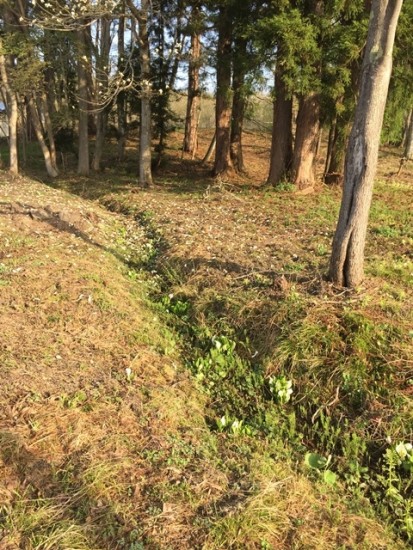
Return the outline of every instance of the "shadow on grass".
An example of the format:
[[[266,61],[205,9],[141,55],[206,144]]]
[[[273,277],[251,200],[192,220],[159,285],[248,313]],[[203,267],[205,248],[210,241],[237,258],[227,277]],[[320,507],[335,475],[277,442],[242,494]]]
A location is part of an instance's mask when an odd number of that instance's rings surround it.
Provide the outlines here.
[[[3,528],[4,537],[0,543],[1,548],[17,548],[17,546],[3,546],[2,542],[7,542],[7,537],[20,540],[22,548],[43,547],[40,541],[47,542],[47,548],[68,548],[77,543],[76,548],[85,548],[99,541],[114,547],[118,538],[118,533],[124,530],[114,505],[107,496],[97,493],[92,480],[88,479],[88,464],[81,461],[81,454],[76,452],[66,457],[64,464],[57,466],[38,456],[28,448],[20,436],[8,430],[2,430],[0,434],[0,460],[6,467],[9,478],[18,483],[11,502],[5,505],[4,512],[0,516],[0,524]]]
[[[7,203],[0,203],[0,215],[10,216],[17,215],[29,216],[31,218],[48,224],[56,230],[74,235],[81,239],[89,245],[93,246],[110,254],[118,260],[132,269],[140,269],[142,266],[140,262],[128,260],[115,249],[110,247],[105,246],[94,240],[85,232],[80,229],[76,226],[76,220],[67,220],[63,219],[61,213],[52,211],[49,207],[41,208],[36,207],[25,204],[24,206],[19,204],[15,205]]]
[[[114,143],[109,142],[106,146],[106,151],[102,172],[91,172],[88,177],[79,176],[76,172],[76,159],[73,155],[67,156],[62,166],[62,158],[58,158],[60,174],[55,180],[48,177],[44,167],[44,162],[38,144],[32,143],[26,154],[27,158],[25,164],[21,166],[21,174],[46,184],[54,188],[63,189],[68,192],[92,200],[98,200],[111,193],[120,194],[142,190],[138,180],[138,157],[136,144],[127,148],[124,161],[120,161],[112,152],[117,149]],[[172,145],[164,151],[160,165],[153,168],[154,187],[149,192],[165,192],[177,195],[193,195],[198,196],[206,192],[215,181],[212,175],[212,163],[205,164],[201,159],[190,159],[187,155],[183,155]],[[250,189],[255,187],[247,182],[247,177],[245,182],[237,183],[234,187],[238,190]],[[93,155],[93,145],[91,155]]]

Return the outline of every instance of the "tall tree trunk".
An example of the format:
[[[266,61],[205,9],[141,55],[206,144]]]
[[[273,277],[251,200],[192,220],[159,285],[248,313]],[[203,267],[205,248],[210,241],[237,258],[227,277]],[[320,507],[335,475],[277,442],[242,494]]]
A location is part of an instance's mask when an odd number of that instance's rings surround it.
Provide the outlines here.
[[[44,61],[46,66],[44,72],[45,89],[48,92],[44,94],[44,99],[47,103],[47,111],[49,118],[53,117],[56,111],[62,105],[58,105],[57,94],[57,81],[60,85],[60,74],[56,74],[55,62],[56,55],[53,51],[54,47],[53,41],[48,41],[49,37],[53,39],[54,33],[45,30]]]
[[[326,176],[329,172],[332,153],[334,141],[334,139],[336,131],[337,117],[336,117],[331,121],[328,135],[327,148],[324,171],[324,182],[326,177]]]
[[[26,167],[27,157],[27,153],[28,131],[28,126],[29,126],[26,114],[27,114],[27,109],[25,105],[21,105],[20,108],[21,132],[21,149],[23,166]]]
[[[0,53],[0,74],[7,104],[6,105],[7,109],[9,133],[9,171],[13,174],[18,174],[19,170],[18,155],[18,104],[17,95],[11,87],[8,76],[8,70],[6,56]],[[0,36],[0,50],[2,47],[2,42]]]
[[[410,116],[410,118],[408,128],[406,134],[405,146],[404,151],[404,156],[406,160],[413,160],[413,111],[411,111]]]
[[[359,97],[345,161],[345,174],[343,195],[337,227],[334,238],[330,266],[329,277],[335,283],[342,286],[354,287],[360,284],[364,276],[364,253],[368,219],[377,164],[380,136],[392,67],[392,54],[397,24],[403,0],[373,0],[372,4],[368,35],[362,71]]]
[[[401,147],[405,148],[406,146],[407,141],[411,123],[413,116],[413,109],[410,109],[405,118],[405,122],[404,127],[403,136],[401,144]]]
[[[9,171],[13,174],[18,174],[19,170],[18,155],[18,103],[16,94],[12,93],[9,97],[8,107],[9,141],[9,152],[10,156],[9,167]]]
[[[18,174],[19,170],[18,145],[18,119],[19,115],[18,98],[18,93],[14,90],[12,81],[9,77],[12,73],[15,62],[15,56],[0,54],[0,74],[2,82],[1,84],[6,96],[9,131],[9,171],[13,174]],[[2,9],[2,16],[4,23],[3,31],[7,32],[13,32],[18,24],[18,16],[16,13],[16,6],[10,5],[6,2]],[[0,51],[3,47],[3,42],[0,34]]]
[[[118,157],[120,161],[124,160],[126,141],[126,128],[127,124],[126,119],[126,99],[125,92],[121,91],[117,97],[117,111],[118,133]],[[125,10],[125,3],[122,1],[122,15],[119,16],[118,37],[118,69],[123,73],[125,65],[125,16],[123,15]]]
[[[58,172],[56,158],[56,152],[48,101],[45,93],[38,90],[32,92],[27,95],[27,101],[30,114],[30,120],[43,155],[47,172],[49,176],[53,178],[58,176]],[[28,7],[28,3],[22,0],[18,0],[16,8],[15,17],[19,12],[18,25],[18,29],[23,36],[28,36],[28,31],[26,26],[20,23],[26,15]],[[49,86],[48,94],[52,97],[54,92],[54,86]],[[46,72],[44,84],[47,86],[48,82]],[[45,61],[47,64],[48,53],[45,53]]]
[[[342,117],[338,117],[335,124],[331,147],[329,162],[325,175],[324,180],[326,184],[331,185],[337,184],[341,185],[344,180],[344,168],[346,148],[350,127],[349,121]]]
[[[152,163],[151,142],[151,103],[150,66],[150,50],[148,32],[148,16],[150,9],[150,0],[142,0],[142,10],[140,19],[138,20],[139,26],[140,58],[142,81],[141,111],[140,126],[139,168],[139,178],[140,184],[148,188],[153,185],[151,161]]]
[[[106,132],[107,120],[107,106],[104,101],[101,92],[106,93],[109,79],[108,74],[110,48],[111,44],[110,29],[110,19],[103,16],[100,20],[100,45],[96,44],[99,50],[96,65],[96,81],[95,104],[97,108],[96,119],[96,135],[94,155],[92,165],[93,170],[97,172],[101,170],[101,162]]]
[[[95,145],[92,163],[92,167],[93,171],[97,172],[101,172],[101,164],[105,139],[107,123],[107,111],[105,107],[101,106],[96,114],[96,132]]]
[[[138,27],[139,57],[141,73],[141,101],[140,124],[139,157],[139,181],[142,186],[150,188],[153,184],[151,162],[152,164],[151,141],[151,104],[150,104],[152,93],[150,79],[151,74],[150,69],[150,49],[148,31],[148,16],[150,12],[151,4],[151,0],[141,0],[141,10],[137,9],[132,0],[127,0],[127,4],[132,14],[138,22]]]
[[[337,184],[342,185],[344,180],[344,170],[346,150],[351,129],[351,123],[354,115],[355,107],[355,102],[358,91],[360,72],[360,68],[362,60],[358,58],[352,61],[351,75],[351,79],[349,83],[346,87],[344,95],[341,101],[341,108],[335,119],[332,136],[329,136],[329,154],[327,155],[326,166],[324,177],[325,184]]]
[[[318,93],[312,93],[307,96],[302,97],[299,102],[299,108],[297,118],[297,123],[294,152],[293,156],[292,171],[293,181],[299,190],[309,189],[313,187],[315,182],[314,163],[317,148],[318,136],[320,129],[320,99]]]
[[[216,147],[216,133],[215,131],[211,141],[206,153],[202,161],[203,164],[205,164],[209,162]]]
[[[90,171],[89,150],[89,129],[88,131],[89,106],[88,77],[85,63],[88,63],[86,54],[87,48],[87,41],[85,35],[85,29],[81,29],[77,31],[78,47],[77,72],[78,82],[78,89],[77,93],[78,97],[79,112],[78,141],[78,174],[84,176],[88,176]]]
[[[166,130],[166,116],[169,92],[164,89],[166,82],[166,73],[168,70],[168,64],[166,60],[165,41],[165,0],[158,0],[157,7],[159,14],[158,21],[155,27],[157,36],[157,44],[159,51],[157,62],[157,67],[154,72],[158,73],[158,83],[162,92],[159,93],[156,103],[152,106],[153,110],[152,115],[156,121],[156,133],[158,138],[158,142],[155,148],[157,155],[156,161],[154,164],[158,169],[161,164],[165,146]]]
[[[235,170],[239,173],[245,172],[242,145],[242,135],[246,104],[245,81],[245,60],[247,48],[247,41],[242,38],[235,40],[234,48],[233,75],[233,101],[231,127],[230,150],[231,160]]]
[[[201,46],[199,26],[200,10],[198,6],[192,7],[192,21],[193,29],[191,35],[191,51],[188,72],[188,94],[185,127],[185,133],[183,151],[190,153],[193,159],[196,155],[198,144],[198,123],[200,107],[200,101],[201,97],[199,83],[200,85],[199,71],[200,73]]]
[[[139,134],[139,183],[144,187],[152,187],[153,183],[152,176],[152,163],[151,140],[152,131],[151,108],[151,101],[152,93],[150,79],[151,75],[149,42],[148,29],[148,16],[150,12],[151,4],[151,0],[142,0],[140,10],[134,5],[133,0],[126,0],[129,8],[132,14],[138,23],[139,60],[141,72],[141,112]]]
[[[270,169],[267,184],[275,186],[279,184],[288,174],[291,167],[293,138],[292,131],[292,120],[293,104],[292,97],[287,97],[286,87],[283,78],[282,66],[278,62],[275,73],[275,97],[273,109],[273,118],[272,139],[270,159]]]
[[[51,152],[46,142],[44,135],[40,116],[36,104],[35,99],[31,95],[28,100],[30,111],[32,124],[38,141],[41,148],[44,159],[47,172],[49,176],[54,178],[58,176],[58,171],[56,165],[54,164]]]
[[[55,142],[52,122],[50,114],[49,106],[49,102],[47,98],[46,94],[42,94],[41,103],[41,111],[43,114],[44,119],[48,142],[48,147],[50,152],[51,162],[53,166],[57,169],[57,158]]]
[[[296,124],[296,131],[292,165],[292,178],[293,182],[298,189],[302,191],[312,191],[315,181],[315,163],[319,141],[320,123],[320,95],[316,90],[317,84],[315,81],[313,90],[306,95],[302,95],[299,100],[299,106]],[[325,3],[323,0],[310,0],[304,3],[304,13],[311,18],[317,18],[322,17],[324,11]],[[319,60],[313,67],[319,81],[321,79],[321,74],[322,68],[321,63]]]
[[[215,162],[213,171],[213,175],[217,176],[225,173],[232,168],[232,162],[230,156],[230,133],[232,101],[231,82],[231,51],[232,29],[232,23],[228,7],[221,7],[219,12],[218,29],[217,68],[216,118],[216,147]]]

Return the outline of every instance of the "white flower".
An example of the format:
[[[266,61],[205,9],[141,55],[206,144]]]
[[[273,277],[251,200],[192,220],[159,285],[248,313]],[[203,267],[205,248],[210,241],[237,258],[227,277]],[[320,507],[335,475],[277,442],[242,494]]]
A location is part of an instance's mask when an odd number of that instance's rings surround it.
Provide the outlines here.
[[[130,381],[132,373],[132,369],[129,367],[125,368],[125,370],[126,376],[128,381]]]
[[[226,417],[225,415],[221,417],[220,422],[221,426],[224,427],[226,426],[228,422]]]
[[[397,444],[395,448],[396,453],[397,453],[402,460],[404,460],[407,456],[411,452],[413,448],[412,444],[408,443],[404,443],[400,442],[402,443]]]
[[[240,421],[236,420],[234,420],[232,424],[232,429],[234,430],[238,430],[240,427]]]

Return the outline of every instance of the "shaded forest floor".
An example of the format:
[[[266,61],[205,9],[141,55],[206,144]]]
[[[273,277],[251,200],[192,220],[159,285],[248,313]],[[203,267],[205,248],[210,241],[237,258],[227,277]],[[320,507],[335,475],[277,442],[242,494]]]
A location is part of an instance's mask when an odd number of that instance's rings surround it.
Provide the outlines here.
[[[302,196],[261,187],[267,172],[268,136],[246,136],[246,164],[250,175],[217,185],[198,161],[181,160],[180,135],[170,140],[167,160],[156,175],[156,188],[147,192],[136,187],[133,143],[124,166],[116,164],[115,155],[102,175],[81,179],[67,172],[51,187],[27,178],[11,179],[2,173],[0,184],[0,294],[1,298],[0,451],[0,548],[52,549],[281,548],[404,548],[413,534],[411,485],[412,468],[395,446],[412,440],[413,229],[411,215],[413,173],[411,165],[396,179],[398,152],[383,150],[373,203],[366,256],[366,282],[354,292],[336,289],[324,280],[341,190],[319,186],[315,194]],[[291,400],[285,398],[288,379],[292,384]],[[208,145],[209,134],[201,140],[201,155]]]

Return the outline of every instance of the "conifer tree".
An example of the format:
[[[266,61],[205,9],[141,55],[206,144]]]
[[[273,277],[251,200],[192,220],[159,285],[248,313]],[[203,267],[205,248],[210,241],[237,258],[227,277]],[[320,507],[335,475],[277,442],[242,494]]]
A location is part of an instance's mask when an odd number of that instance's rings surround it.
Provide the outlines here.
[[[232,107],[232,90],[231,86],[232,68],[232,55],[231,55],[233,32],[233,22],[232,5],[229,0],[220,4],[218,11],[217,29],[218,39],[216,55],[216,107],[215,111],[216,129],[216,138],[215,161],[213,171],[213,176],[219,176],[224,174],[233,168],[230,152],[230,139]]]
[[[201,36],[203,25],[203,16],[200,7],[200,2],[193,0],[190,3],[190,18],[188,26],[188,30],[190,35],[190,47],[188,69],[188,82],[187,103],[183,151],[189,153],[194,158],[196,154],[198,145],[198,122],[200,111],[200,101],[201,97],[200,82],[200,70],[202,62],[202,53]]]

